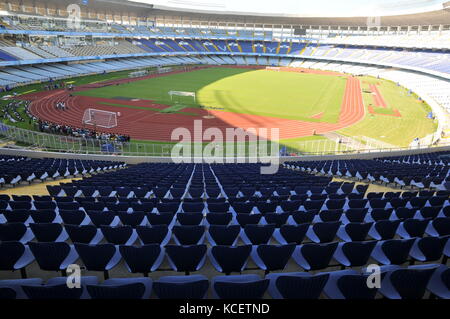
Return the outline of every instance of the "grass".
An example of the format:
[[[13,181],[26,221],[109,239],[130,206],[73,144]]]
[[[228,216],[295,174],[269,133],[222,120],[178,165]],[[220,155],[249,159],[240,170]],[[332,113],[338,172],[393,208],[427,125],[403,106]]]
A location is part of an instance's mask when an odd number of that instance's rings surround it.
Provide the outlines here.
[[[156,108],[146,107],[137,106],[122,104],[113,103],[105,102],[100,102],[100,104],[118,107],[128,108],[135,109],[143,110],[147,110],[160,113],[169,113],[185,115],[190,116],[198,116],[198,114],[177,111],[185,108],[185,106],[180,107],[178,106],[169,107],[169,108],[161,110]]]
[[[209,68],[180,74],[174,74],[164,77],[155,78],[114,86],[93,89],[76,93],[80,95],[103,98],[113,98],[118,96],[139,99],[151,100],[157,103],[172,106],[177,104],[169,97],[169,91],[184,91],[197,93],[197,105],[242,114],[248,114],[314,122],[325,122],[334,123],[338,121],[346,83],[346,79],[332,76],[283,72],[275,72],[263,70],[253,70],[229,68]],[[312,119],[312,117],[323,112],[322,119]],[[196,105],[192,100],[192,105]]]
[[[168,105],[167,109],[141,108],[160,112],[173,112],[186,115],[193,115],[182,110],[191,106],[188,98],[183,99],[181,106],[176,99],[170,100],[168,90],[197,92],[198,103],[204,106],[218,108],[242,114],[253,114],[311,121],[335,122],[339,116],[345,85],[345,79],[334,77],[309,74],[226,68],[210,68],[187,73],[183,73],[111,87],[100,88],[79,93],[86,95],[110,98],[116,96],[154,100],[155,102]],[[418,101],[418,97],[392,82],[368,77],[362,77],[363,88],[368,88],[367,83],[380,83],[379,89],[388,104],[388,109],[375,109],[380,114],[372,115],[367,111],[364,119],[353,126],[339,131],[343,135],[357,138],[363,136],[397,146],[407,147],[415,137],[423,137],[436,131],[436,123],[432,120],[427,119],[427,115],[431,110],[429,106]],[[343,146],[320,136],[283,140],[279,144],[304,153],[347,151]],[[173,143],[134,140],[122,150],[124,155],[134,155],[169,156]],[[100,147],[95,145],[80,145],[66,142],[64,137],[43,135],[36,145],[51,150],[66,150],[78,152],[99,151]],[[81,77],[68,80],[76,85],[80,85],[125,78],[129,75],[129,71]],[[34,84],[14,89],[18,95],[42,91],[43,84]],[[35,130],[34,123],[30,123],[23,109],[18,110],[26,121],[21,123],[4,123],[29,130]],[[362,94],[366,107],[374,101],[371,94]],[[402,117],[387,116],[380,113],[390,114],[394,108],[400,111]],[[127,105],[126,101],[120,101],[116,106],[140,109],[141,107]],[[309,118],[323,112],[321,120]],[[0,100],[0,108],[9,102]],[[0,93],[1,98],[12,93]]]
[[[432,109],[424,103],[419,103],[417,96],[408,94],[408,90],[402,87],[398,87],[394,82],[368,77],[364,77],[360,80],[370,83],[380,83],[379,90],[388,105],[386,112],[393,109],[397,109],[400,113],[402,117],[395,117],[382,114],[369,114],[367,107],[368,105],[368,98],[373,104],[373,99],[370,95],[364,94],[364,100],[366,107],[366,116],[362,121],[348,128],[339,131],[348,136],[365,136],[386,143],[402,147],[407,147],[417,137],[422,138],[436,131],[437,125],[433,120],[427,119],[427,115]]]

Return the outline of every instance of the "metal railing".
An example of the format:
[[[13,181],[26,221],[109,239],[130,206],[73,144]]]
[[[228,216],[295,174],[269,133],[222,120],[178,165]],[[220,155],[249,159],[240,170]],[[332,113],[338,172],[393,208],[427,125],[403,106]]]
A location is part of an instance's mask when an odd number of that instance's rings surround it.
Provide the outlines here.
[[[127,143],[51,134],[28,130],[0,123],[0,137],[5,140],[13,141],[20,147],[50,152],[96,155],[148,156],[153,157],[171,157],[174,148],[177,143],[137,142],[131,142]],[[426,149],[435,147],[450,146],[450,140],[445,143],[421,144],[408,147],[390,147],[380,142],[364,137],[354,137],[343,142],[326,139],[299,142],[294,145],[286,146],[282,144],[276,145],[280,154],[259,154],[261,150],[266,149],[270,150],[270,146],[263,147],[259,144],[241,143],[232,146],[225,144],[223,148],[234,147],[231,155],[225,149],[222,153],[226,156],[240,157],[249,154],[250,149],[256,150],[256,155],[271,155],[292,156],[315,155],[319,156],[328,155],[343,155],[384,152],[391,152]],[[198,150],[198,143],[193,145],[190,154],[197,157],[195,150]],[[201,151],[208,143],[203,144]]]

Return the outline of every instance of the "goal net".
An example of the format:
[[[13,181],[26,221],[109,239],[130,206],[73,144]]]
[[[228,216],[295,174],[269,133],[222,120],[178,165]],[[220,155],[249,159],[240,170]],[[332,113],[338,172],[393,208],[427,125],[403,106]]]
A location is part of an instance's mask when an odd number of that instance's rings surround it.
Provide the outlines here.
[[[96,109],[87,109],[84,114],[83,119],[83,125],[90,125],[98,127],[107,128],[113,128],[118,126],[118,119],[117,121],[118,114],[114,112],[105,111]]]
[[[187,104],[196,104],[197,101],[195,92],[172,91],[171,92],[170,90],[169,94],[171,101],[178,104],[186,103]]]

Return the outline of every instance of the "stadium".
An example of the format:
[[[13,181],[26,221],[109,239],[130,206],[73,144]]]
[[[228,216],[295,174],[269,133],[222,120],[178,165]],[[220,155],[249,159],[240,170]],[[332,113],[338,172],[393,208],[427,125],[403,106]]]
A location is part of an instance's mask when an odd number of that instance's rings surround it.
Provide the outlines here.
[[[450,2],[441,1],[407,0],[352,1],[340,7],[327,0],[303,6],[305,1],[280,1],[280,6],[219,1],[9,0],[0,2],[0,232],[0,299],[265,299],[449,299],[450,206]]]

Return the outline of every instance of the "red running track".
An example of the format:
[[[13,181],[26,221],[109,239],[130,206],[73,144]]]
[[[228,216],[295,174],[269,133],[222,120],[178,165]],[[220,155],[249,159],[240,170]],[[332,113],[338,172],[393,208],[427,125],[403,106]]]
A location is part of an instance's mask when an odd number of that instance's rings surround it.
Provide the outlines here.
[[[226,128],[240,128],[245,129],[254,128],[258,130],[263,128],[280,130],[280,139],[286,139],[311,136],[315,133],[320,134],[334,131],[351,126],[363,119],[365,115],[365,109],[362,97],[360,81],[354,77],[348,77],[344,98],[338,123],[319,123],[243,114],[221,111],[209,111],[193,108],[184,109],[183,112],[197,114],[197,116],[159,113],[149,109],[137,109],[109,106],[101,103],[125,104],[119,100],[78,96],[70,97],[68,92],[62,90],[47,92],[41,92],[23,96],[22,99],[32,101],[30,108],[32,114],[44,121],[75,127],[83,127],[82,121],[85,110],[89,108],[97,108],[102,110],[121,113],[117,127],[113,129],[102,129],[103,132],[128,135],[137,140],[162,141],[170,141],[173,130],[180,128],[185,128],[191,131],[193,136],[195,120],[202,120],[203,130],[210,128],[219,128],[225,137]],[[160,105],[147,100],[126,101],[126,105],[162,109],[167,108],[167,105]],[[58,102],[65,102],[69,109],[68,111],[57,111],[54,106]],[[214,115],[214,119],[205,119],[210,115]],[[120,84],[130,79],[116,81]],[[85,86],[77,90],[87,89]]]

